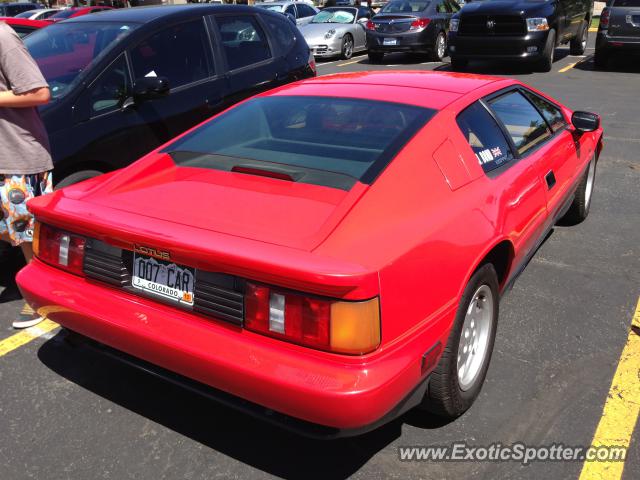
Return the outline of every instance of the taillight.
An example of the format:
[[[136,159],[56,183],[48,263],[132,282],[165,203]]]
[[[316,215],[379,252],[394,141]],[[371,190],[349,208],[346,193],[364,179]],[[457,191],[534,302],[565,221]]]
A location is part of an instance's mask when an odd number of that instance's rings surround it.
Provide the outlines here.
[[[420,18],[415,20],[411,23],[410,30],[417,30],[426,28],[430,22],[430,18]]]
[[[368,20],[366,24],[366,29],[371,30],[375,30],[375,24],[372,20]]]
[[[610,16],[610,9],[605,7],[602,11],[601,14],[600,18],[599,27],[604,29],[608,28],[609,24]]]
[[[309,53],[308,64],[310,68],[314,74],[315,76],[317,73],[315,58],[312,52]]]
[[[84,251],[86,242],[85,238],[36,221],[35,225],[33,246],[34,254],[41,260],[49,264],[78,275],[83,275],[83,271]]]
[[[245,327],[250,330],[301,345],[331,352],[350,354],[364,354],[374,350],[380,345],[380,326],[379,303],[377,298],[367,301],[349,302],[319,298],[277,289],[267,286],[248,283],[246,287],[245,300]]]

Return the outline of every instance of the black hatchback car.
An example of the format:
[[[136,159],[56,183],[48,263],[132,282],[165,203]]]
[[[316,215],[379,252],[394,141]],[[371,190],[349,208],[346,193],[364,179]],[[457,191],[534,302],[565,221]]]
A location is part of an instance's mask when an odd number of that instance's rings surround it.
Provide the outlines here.
[[[40,111],[49,135],[55,167],[54,178],[58,186],[68,185],[124,166],[212,115],[253,94],[293,81],[315,75],[315,64],[303,37],[285,16],[252,7],[229,5],[182,5],[114,10],[80,17],[54,24],[25,38],[25,43],[49,83],[53,100]]]
[[[640,0],[609,0],[606,8],[602,11],[597,35],[594,61],[596,68],[605,68],[610,56],[618,53],[627,55],[631,54],[640,55]]]
[[[452,15],[460,10],[459,5],[453,0],[391,0],[384,6],[374,18],[367,23],[367,43],[369,60],[373,63],[378,63],[382,60],[385,53],[400,52],[423,53],[430,54],[433,60],[441,61],[446,54],[447,48],[447,33],[449,29],[449,22]]]

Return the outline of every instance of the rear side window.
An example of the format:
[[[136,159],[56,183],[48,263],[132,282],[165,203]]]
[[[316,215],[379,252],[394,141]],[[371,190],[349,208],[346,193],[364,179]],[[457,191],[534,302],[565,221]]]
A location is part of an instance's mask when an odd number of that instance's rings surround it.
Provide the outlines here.
[[[513,142],[519,154],[523,155],[543,142],[551,136],[551,132],[543,118],[528,100],[520,93],[516,91],[501,96],[488,102],[496,115],[503,123]]]
[[[175,88],[210,77],[210,67],[207,35],[202,18],[198,20],[172,26],[161,31],[144,40],[131,50],[131,59],[135,78],[148,77],[168,77],[170,87]]]
[[[554,133],[559,130],[565,127],[567,123],[560,109],[552,103],[533,93],[524,89],[523,93],[535,106],[542,114]]]
[[[473,151],[479,163],[485,172],[491,171],[505,164],[514,158],[506,138],[501,129],[493,118],[483,105],[476,102],[458,115],[457,122],[459,127]]]
[[[224,16],[216,18],[216,22],[219,28],[222,41],[222,45],[229,69],[233,70],[264,61],[271,58],[271,53],[266,35],[254,17],[247,15],[240,16]]]
[[[296,34],[293,29],[293,24],[285,17],[280,18],[269,15],[265,15],[262,17],[267,26],[270,34],[281,54],[286,54],[292,49],[296,42]]]
[[[232,109],[170,145],[165,149],[178,165],[224,170],[248,168],[286,173],[294,181],[348,189],[358,180],[369,184],[406,143],[434,114],[434,110],[402,104],[344,98],[300,96],[273,96],[255,98]]]

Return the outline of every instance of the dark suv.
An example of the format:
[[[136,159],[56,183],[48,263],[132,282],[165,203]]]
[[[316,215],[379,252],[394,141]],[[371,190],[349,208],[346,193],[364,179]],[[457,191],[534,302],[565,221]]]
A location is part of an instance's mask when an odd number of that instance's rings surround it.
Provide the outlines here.
[[[452,66],[454,70],[464,69],[470,59],[488,59],[532,62],[535,68],[542,71],[551,71],[556,46],[569,43],[571,55],[582,55],[586,48],[588,32],[593,12],[593,0],[553,0],[549,1],[527,0],[485,0],[466,4],[462,10],[452,18],[449,33],[449,51]]]
[[[596,47],[594,61],[596,68],[605,68],[610,56],[615,53],[640,54],[640,0],[609,0],[606,7],[602,12],[596,40]]]
[[[25,43],[49,83],[53,101],[40,110],[50,139],[54,164],[54,180],[59,187],[125,166],[163,143],[231,105],[249,96],[286,83],[315,75],[315,64],[304,39],[295,26],[283,15],[252,7],[200,4],[111,10],[55,23],[26,37]]]

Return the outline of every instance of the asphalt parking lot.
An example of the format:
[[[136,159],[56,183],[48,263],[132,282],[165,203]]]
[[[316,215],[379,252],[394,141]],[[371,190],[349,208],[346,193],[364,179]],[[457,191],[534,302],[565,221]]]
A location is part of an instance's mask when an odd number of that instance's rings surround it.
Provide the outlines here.
[[[482,394],[470,410],[451,424],[416,411],[365,436],[334,441],[312,441],[275,428],[82,348],[73,348],[56,329],[7,352],[0,349],[0,451],[2,479],[91,479],[332,478],[471,478],[509,479],[526,478],[580,478],[583,462],[536,462],[526,467],[517,462],[400,462],[399,446],[437,446],[460,442],[478,446],[501,444],[588,446],[593,441],[628,334],[640,293],[640,127],[639,106],[640,64],[615,63],[609,72],[593,71],[592,47],[584,58],[568,56],[568,49],[559,49],[552,73],[541,74],[506,65],[470,66],[473,72],[516,77],[548,93],[572,108],[600,113],[605,131],[605,147],[599,162],[593,203],[589,218],[580,226],[555,228],[502,304],[494,355]],[[387,65],[370,65],[365,54],[346,61],[318,62],[318,75],[385,69],[448,69],[448,65],[393,54],[384,59]],[[0,342],[7,346],[16,333],[9,325],[22,305],[17,301],[0,305]],[[622,479],[640,478],[640,434],[637,430],[631,439]],[[620,386],[619,396],[630,395],[640,398],[640,392],[627,392]],[[5,263],[0,268],[5,277],[15,268]]]

